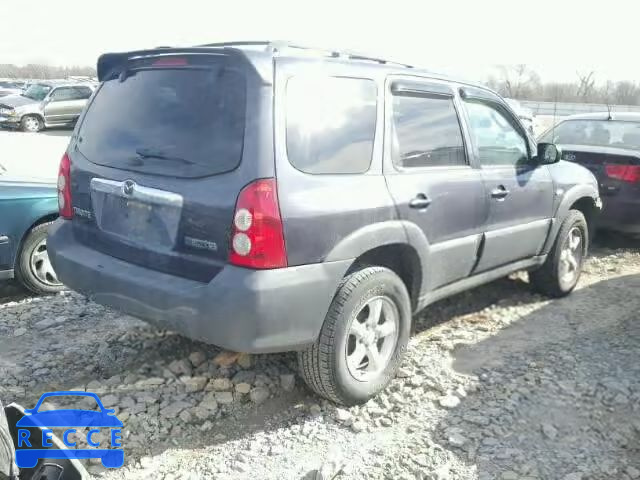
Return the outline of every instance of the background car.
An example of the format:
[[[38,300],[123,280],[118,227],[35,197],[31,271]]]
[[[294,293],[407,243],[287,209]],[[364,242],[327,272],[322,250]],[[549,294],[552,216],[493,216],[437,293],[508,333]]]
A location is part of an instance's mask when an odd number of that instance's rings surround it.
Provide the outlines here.
[[[598,180],[603,206],[603,210],[598,223],[598,228],[640,235],[640,113],[613,113],[604,112],[570,116],[541,136],[541,141],[548,142],[553,141],[562,147],[564,160],[580,164],[591,170]]]
[[[36,293],[54,293],[63,289],[50,263],[47,250],[47,234],[49,226],[57,217],[58,210],[56,185],[52,180],[40,179],[10,178],[6,169],[0,163],[0,280],[10,279],[15,277],[27,288]]]
[[[63,82],[46,81],[32,84],[23,92],[17,95],[11,95],[4,97],[0,100],[0,126],[15,128],[28,132],[37,132],[47,127],[62,126],[73,126],[78,118],[95,89],[95,85],[91,83]]]
[[[0,81],[0,97],[4,97],[10,95],[17,95],[21,93],[23,89],[24,85],[23,83],[15,81]]]

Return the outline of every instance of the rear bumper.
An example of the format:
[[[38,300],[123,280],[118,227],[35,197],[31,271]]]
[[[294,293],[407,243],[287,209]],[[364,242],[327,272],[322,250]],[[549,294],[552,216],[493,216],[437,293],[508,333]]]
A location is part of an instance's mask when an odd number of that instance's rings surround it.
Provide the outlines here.
[[[71,288],[85,294],[98,303],[104,304],[145,320],[159,327],[176,331],[189,337],[235,351],[258,353],[296,350],[315,342],[338,284],[351,264],[350,260],[261,271],[227,266],[209,283],[203,283],[155,271],[126,262],[94,250],[76,241],[73,236],[71,222],[60,219],[50,228],[48,240],[49,256],[60,280]]]
[[[603,197],[604,207],[598,219],[598,227],[607,230],[612,230],[624,233],[640,234],[640,198],[628,198]]]

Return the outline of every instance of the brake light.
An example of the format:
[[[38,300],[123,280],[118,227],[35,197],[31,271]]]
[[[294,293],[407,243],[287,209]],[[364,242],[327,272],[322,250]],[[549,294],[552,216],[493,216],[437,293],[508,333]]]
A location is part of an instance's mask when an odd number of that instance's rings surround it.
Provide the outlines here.
[[[274,178],[257,180],[243,188],[237,199],[232,228],[229,263],[239,266],[257,269],[270,269],[287,267],[287,260],[282,221],[280,214],[277,193],[277,185]]]
[[[184,66],[188,65],[187,59],[183,57],[164,57],[156,60],[151,64],[154,66]]]
[[[621,165],[609,164],[605,166],[606,173],[608,177],[626,182],[635,183],[640,182],[640,165]]]
[[[67,219],[71,219],[73,216],[71,192],[70,169],[71,164],[69,156],[65,153],[62,158],[60,163],[57,184],[59,213],[60,217]]]

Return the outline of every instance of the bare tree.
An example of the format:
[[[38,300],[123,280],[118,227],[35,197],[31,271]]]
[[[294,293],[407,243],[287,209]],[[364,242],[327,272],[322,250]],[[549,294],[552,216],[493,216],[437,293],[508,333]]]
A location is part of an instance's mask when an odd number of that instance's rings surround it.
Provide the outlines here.
[[[22,66],[18,66],[10,64],[0,64],[0,78],[29,79],[41,79],[64,78],[72,75],[85,76],[95,76],[96,72],[94,68],[90,67],[83,67],[77,66],[63,67],[40,64],[30,64]]]
[[[576,71],[579,81],[577,92],[577,97],[581,98],[585,102],[593,101],[592,97],[594,94],[595,84],[594,71],[592,71],[587,74],[582,74]]]
[[[629,81],[616,81],[608,80],[600,85],[596,81],[596,71],[589,71],[585,73],[577,72],[577,81],[571,82],[553,82],[543,83],[538,75],[524,64],[499,66],[496,73],[488,78],[487,83],[490,87],[503,96],[527,100],[532,100],[558,102],[568,102],[640,105],[640,84]]]
[[[613,93],[613,97],[616,104],[634,105],[638,104],[639,96],[638,86],[634,83],[629,81],[622,81],[617,83],[614,89]]]
[[[504,96],[512,98],[525,98],[533,93],[540,86],[540,79],[538,75],[525,64],[519,64],[515,65],[503,65],[498,67],[499,75],[491,78],[492,87]]]

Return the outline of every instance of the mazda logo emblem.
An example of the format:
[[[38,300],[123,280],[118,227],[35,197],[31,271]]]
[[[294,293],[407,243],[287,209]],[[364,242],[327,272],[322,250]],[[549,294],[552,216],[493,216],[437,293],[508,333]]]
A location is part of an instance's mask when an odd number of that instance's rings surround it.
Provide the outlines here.
[[[130,196],[134,193],[135,187],[135,182],[131,180],[126,180],[123,184],[122,189],[123,193],[128,196]]]

